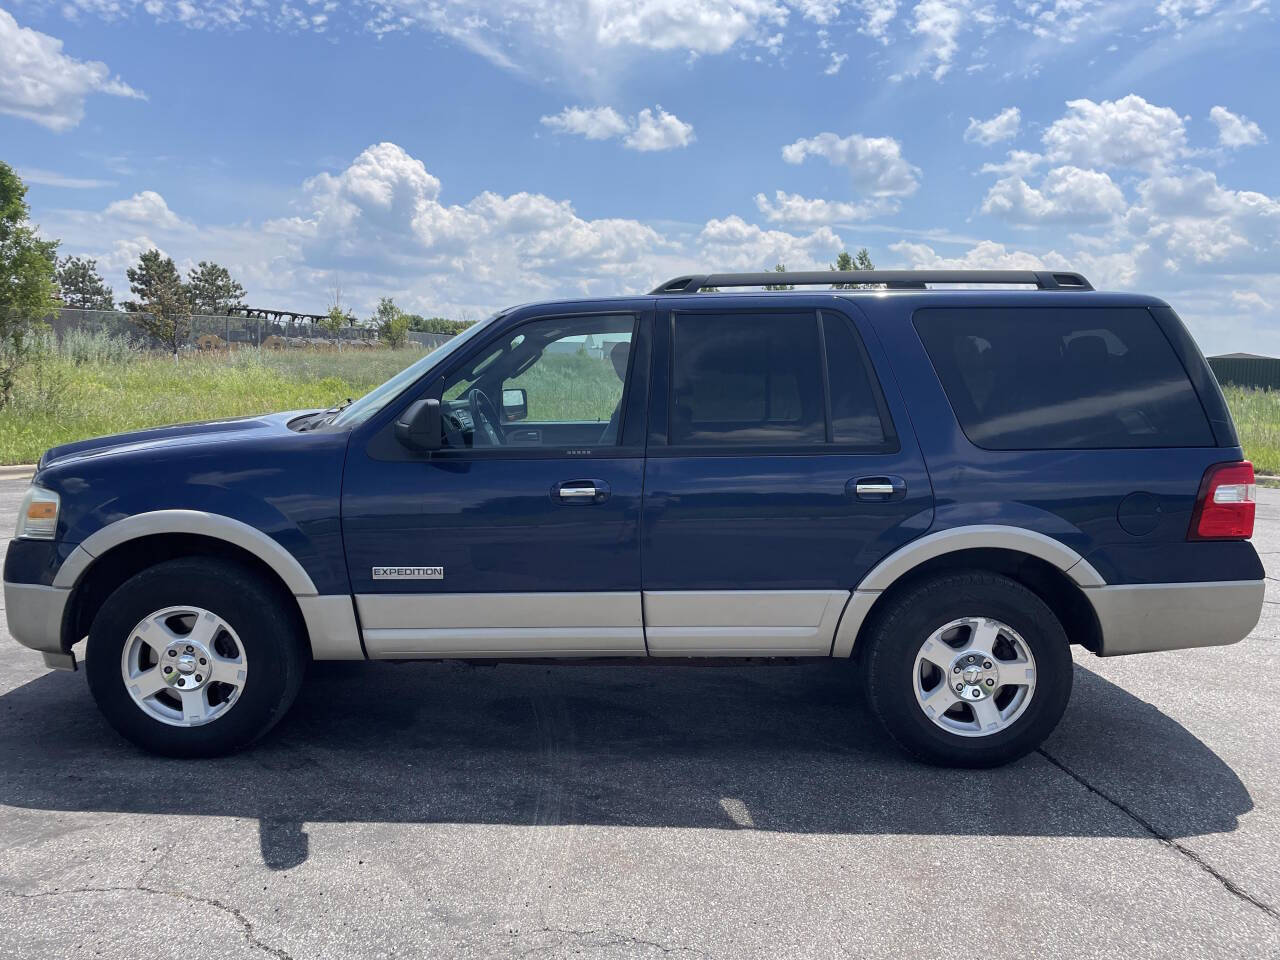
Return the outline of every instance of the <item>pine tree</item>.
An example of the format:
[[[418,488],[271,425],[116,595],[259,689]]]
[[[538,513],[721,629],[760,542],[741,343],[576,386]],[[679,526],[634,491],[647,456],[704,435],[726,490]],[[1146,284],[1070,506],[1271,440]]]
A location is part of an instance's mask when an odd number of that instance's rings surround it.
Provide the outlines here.
[[[57,268],[56,279],[63,304],[70,308],[88,310],[115,310],[113,291],[104,281],[97,269],[97,260],[90,258],[69,256],[60,260]]]
[[[234,308],[243,306],[245,290],[241,284],[234,280],[226,268],[214,262],[200,261],[197,267],[190,270],[188,276],[188,285],[194,311],[201,314],[220,315],[228,313]]]

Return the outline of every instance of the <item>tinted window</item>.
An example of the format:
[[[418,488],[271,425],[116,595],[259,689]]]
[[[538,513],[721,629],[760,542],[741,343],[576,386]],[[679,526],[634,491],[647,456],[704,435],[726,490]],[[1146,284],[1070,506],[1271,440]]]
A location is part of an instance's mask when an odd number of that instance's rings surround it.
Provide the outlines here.
[[[967,437],[978,446],[997,449],[1154,447],[1159,446],[1212,446],[1215,442],[1199,400],[1177,356],[1149,313],[1141,308],[977,308],[958,310],[922,310],[915,315],[915,325]]]
[[[671,435],[672,444],[723,444],[765,446],[825,443],[826,429],[817,324],[815,315],[677,315],[675,321]]]
[[[878,389],[873,384],[873,375],[861,343],[847,320],[831,313],[823,313],[823,326],[829,374],[832,434],[833,442],[844,444],[880,446],[893,438],[885,429]]]

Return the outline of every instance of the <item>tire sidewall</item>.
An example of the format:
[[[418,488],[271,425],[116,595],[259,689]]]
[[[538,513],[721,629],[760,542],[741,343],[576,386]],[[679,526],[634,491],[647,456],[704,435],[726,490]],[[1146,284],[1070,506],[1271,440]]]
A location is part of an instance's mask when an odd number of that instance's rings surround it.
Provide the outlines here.
[[[227,752],[248,744],[272,726],[287,707],[300,669],[296,632],[279,599],[250,572],[238,566],[214,560],[192,559],[164,562],[133,577],[109,596],[93,621],[89,636],[85,667],[90,690],[108,721],[123,735],[146,750],[176,756],[208,756]],[[144,618],[167,607],[187,605],[204,608],[222,618],[238,637],[248,667],[245,681],[236,700],[223,714],[203,725],[188,727],[167,724],[147,714],[131,697],[120,668],[124,648],[133,630]]]
[[[868,685],[874,707],[892,735],[910,751],[928,761],[947,765],[990,766],[1008,762],[1035,749],[1056,726],[1069,700],[1074,674],[1068,639],[1059,621],[1039,597],[1016,582],[1000,576],[975,574],[942,578],[905,594],[878,626],[868,666]],[[921,646],[933,632],[954,620],[979,616],[997,619],[1021,635],[1035,660],[1036,684],[1034,694],[1023,712],[1008,728],[987,736],[967,737],[945,731],[928,718],[915,697],[915,668]]]

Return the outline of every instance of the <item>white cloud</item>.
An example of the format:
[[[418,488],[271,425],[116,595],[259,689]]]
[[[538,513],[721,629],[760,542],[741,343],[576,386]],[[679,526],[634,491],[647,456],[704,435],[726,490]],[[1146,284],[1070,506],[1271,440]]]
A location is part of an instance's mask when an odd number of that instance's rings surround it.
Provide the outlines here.
[[[1218,129],[1218,141],[1220,146],[1231,149],[1255,145],[1266,142],[1266,138],[1257,123],[1241,115],[1234,114],[1223,106],[1215,106],[1211,108],[1209,116]]]
[[[806,19],[821,24],[828,24],[839,15],[843,0],[789,0],[790,5],[800,12]]]
[[[1182,118],[1172,108],[1155,106],[1136,94],[1130,94],[1120,99],[1096,103],[1088,99],[1068,100],[1066,114],[1047,129],[1042,137],[1050,162],[1062,164],[1069,163],[1084,167],[1124,167],[1147,169],[1174,161],[1186,151],[1186,133]]]
[[[801,139],[782,148],[782,158],[789,164],[802,164],[807,157],[814,156],[823,158],[833,165],[848,168],[857,189],[873,197],[902,197],[914,193],[919,185],[918,178],[920,171],[903,157],[900,143],[893,138],[885,137],[868,138],[856,133],[842,138],[833,133],[823,132],[814,137]]]
[[[1010,176],[1027,177],[1045,161],[1043,155],[1027,151],[1013,150],[1008,153],[1005,161],[998,163],[984,163],[980,169],[980,173],[996,174],[1002,176]]]
[[[165,200],[158,192],[148,190],[137,193],[129,199],[112,202],[106,209],[105,214],[110,218],[159,229],[174,229],[189,225],[170,209]]]
[[[1098,0],[1015,0],[1015,6],[1024,16],[1017,26],[1038,37],[1052,40],[1056,43],[1065,43],[1074,41],[1080,31],[1090,23],[1100,4]]]
[[[980,121],[973,117],[969,117],[969,124],[964,134],[964,139],[969,142],[975,142],[985,146],[1016,137],[1020,129],[1021,115],[1019,108],[1015,106],[1006,108],[987,120]]]
[[[1202,18],[1214,13],[1220,4],[1220,0],[1160,0],[1155,9],[1156,16],[1161,24],[1179,31],[1193,20]]]
[[[932,75],[935,80],[940,80],[950,71],[959,47],[959,36],[969,24],[972,13],[971,0],[920,0],[912,10],[913,22],[910,32],[920,38],[920,45],[915,64],[905,72],[910,75],[915,75],[932,65]]]
[[[590,140],[601,140],[623,135],[629,130],[629,124],[616,110],[607,106],[592,108],[577,106],[567,106],[558,114],[541,117],[541,123],[558,132],[581,135]]]
[[[827,66],[824,70],[824,74],[830,76],[838,74],[847,59],[847,54],[835,52],[831,52],[829,62]]]
[[[116,185],[114,181],[92,178],[73,177],[53,171],[29,167],[21,167],[16,170],[25,183],[72,189],[91,189],[112,186]]]
[[[633,130],[624,139],[624,145],[638,151],[658,151],[687,146],[694,139],[693,126],[681,120],[658,105],[655,109],[644,108],[636,116]]]
[[[858,5],[861,13],[861,21],[858,28],[859,32],[885,44],[889,42],[888,29],[897,16],[898,0],[860,0]]]
[[[336,0],[272,3],[267,0],[62,0],[54,5],[70,18],[93,16],[111,20],[145,16],[191,29],[238,30],[259,27],[288,33],[307,32],[382,36],[394,32],[425,32],[445,38],[536,83],[558,82],[595,97],[612,94],[627,71],[654,68],[650,52],[669,53],[682,60],[731,53],[756,62],[795,48],[808,39],[805,24],[825,25],[853,36],[854,31],[887,48],[904,33],[911,37],[892,68],[895,80],[925,74],[942,81],[962,60],[967,39],[1000,33],[998,48],[1008,57],[1011,75],[1033,75],[1048,59],[1069,56],[1085,60],[1085,46],[1100,49],[1124,36],[1131,63],[1150,53],[1166,64],[1185,58],[1196,33],[1225,37],[1249,18],[1261,19],[1271,12],[1265,0],[1161,0],[1157,5],[1111,0],[1014,0],[1013,4],[979,0],[697,0],[365,0],[344,5]],[[980,45],[964,69],[971,72],[994,66]],[[1167,28],[1179,31],[1177,48],[1168,42]]]
[[[908,269],[1069,269],[1068,261],[1055,251],[1040,255],[1020,250],[1010,250],[1003,244],[991,241],[982,241],[959,256],[947,257],[939,254],[931,247],[925,244],[904,241],[890,245],[890,249],[902,258]]]
[[[1233,272],[1274,272],[1280,249],[1280,199],[1252,191],[1239,191],[1221,187],[1215,174],[1195,167],[1182,172],[1156,174],[1138,186],[1139,202],[1127,213],[1125,225],[1132,235],[1149,249],[1150,268],[1171,271],[1194,267],[1206,267]]]
[[[865,204],[810,198],[777,190],[772,201],[763,193],[757,193],[754,199],[757,208],[770,222],[809,225],[829,224],[861,220],[895,210],[897,204],[890,200],[875,200]]]
[[[503,67],[537,76],[548,70],[565,74],[572,80],[592,83],[642,58],[644,51],[668,51],[694,55],[718,55],[743,45],[763,43],[787,22],[791,7],[781,0],[556,0],[369,0],[369,28],[378,33],[422,28],[445,35]]]
[[[66,241],[64,251],[97,257],[109,282],[122,291],[127,288],[122,271],[153,245],[174,258],[184,271],[201,258],[225,263],[248,288],[250,302],[320,310],[326,291],[338,284],[359,313],[370,310],[379,296],[393,294],[404,308],[476,317],[513,302],[562,296],[640,293],[697,262],[716,269],[763,270],[781,262],[798,269],[826,266],[842,248],[841,238],[825,223],[801,232],[763,228],[736,216],[711,219],[691,230],[676,226],[669,235],[642,221],[620,218],[584,219],[568,201],[528,192],[500,194],[488,190],[456,203],[446,202],[444,186],[420,160],[393,143],[371,145],[343,169],[314,176],[302,182],[295,196],[296,214],[259,223],[197,224],[175,214],[159,193],[146,190],[96,211],[50,210],[41,223]]]
[[[404,307],[478,316],[510,303],[540,297],[643,292],[668,275],[679,273],[694,255],[646,224],[622,218],[583,219],[568,202],[525,191],[508,195],[485,191],[460,204],[444,203],[442,184],[420,161],[393,143],[371,145],[344,169],[307,178],[296,193],[297,214],[259,223],[197,225],[173,212],[160,194],[148,190],[112,203],[100,211],[53,210],[41,215],[42,226],[50,235],[64,237],[64,252],[97,256],[107,278],[118,290],[128,289],[122,273],[142,251],[154,246],[174,257],[183,271],[202,258],[224,263],[246,285],[251,301],[303,310],[323,308],[324,292],[340,284],[357,311],[369,311],[380,296],[395,292]]]
[[[1257,312],[1270,312],[1273,308],[1273,304],[1256,291],[1233,291],[1230,298],[1234,304],[1242,309]]]
[[[734,215],[721,219],[710,219],[697,237],[703,262],[720,269],[752,271],[771,268],[775,264],[784,264],[790,269],[823,268],[842,248],[841,238],[825,225],[806,236],[797,236],[784,231],[766,230]]]
[[[1026,224],[1048,222],[1096,223],[1108,221],[1126,211],[1125,195],[1106,173],[1069,166],[1050,169],[1039,189],[1028,185],[1020,176],[1001,178],[990,188],[982,204],[982,211],[1015,223]]]
[[[145,99],[141,93],[111,74],[105,63],[79,60],[64,53],[62,40],[19,25],[10,13],[0,7],[0,112],[30,120],[59,133],[78,126],[84,115],[85,99],[92,94]]]
[[[627,119],[611,107],[588,108],[577,106],[564,108],[560,114],[541,117],[541,123],[559,132],[581,135],[591,140],[602,140],[622,136],[625,147],[642,152],[659,151],[686,146],[695,139],[693,127],[658,105],[654,108],[645,108],[633,117]]]

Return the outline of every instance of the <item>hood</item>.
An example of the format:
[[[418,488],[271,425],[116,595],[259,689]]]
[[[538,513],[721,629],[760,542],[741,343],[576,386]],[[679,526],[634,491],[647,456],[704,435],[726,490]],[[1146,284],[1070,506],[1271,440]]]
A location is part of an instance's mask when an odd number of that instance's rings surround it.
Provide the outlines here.
[[[51,448],[39,459],[38,470],[54,465],[119,453],[179,447],[211,442],[227,442],[243,437],[257,437],[267,431],[278,434],[289,432],[288,422],[310,411],[292,411],[261,416],[199,422],[147,429],[68,443]]]

